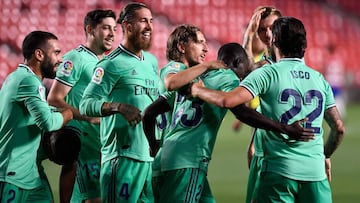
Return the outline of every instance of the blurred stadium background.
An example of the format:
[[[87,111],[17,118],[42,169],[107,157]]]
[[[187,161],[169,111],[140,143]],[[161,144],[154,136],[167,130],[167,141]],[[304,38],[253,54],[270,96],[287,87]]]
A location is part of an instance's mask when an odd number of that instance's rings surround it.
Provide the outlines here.
[[[356,0],[155,0],[138,0],[150,6],[153,12],[155,27],[152,51],[158,58],[160,67],[166,64],[165,50],[167,37],[175,26],[182,23],[190,23],[199,26],[205,34],[209,43],[210,51],[206,59],[214,59],[218,48],[224,43],[231,42],[237,42],[242,43],[244,32],[254,10],[259,6],[273,6],[277,8],[286,16],[293,16],[302,20],[307,30],[308,36],[308,46],[305,56],[307,64],[325,74],[328,62],[335,58],[339,61],[338,65],[344,68],[339,74],[343,76],[347,99],[349,106],[346,120],[347,130],[347,136],[334,161],[334,202],[342,203],[347,202],[358,202],[360,198],[358,190],[360,165],[358,156],[359,130],[355,127],[359,119],[360,109],[357,103],[360,99],[360,70],[357,58],[360,54],[360,2]],[[83,19],[88,11],[96,8],[113,9],[118,15],[123,5],[130,1],[118,0],[0,0],[0,87],[7,75],[17,67],[23,60],[21,52],[21,44],[26,34],[34,30],[46,30],[54,33],[59,37],[64,53],[84,42]],[[240,133],[247,136],[239,136],[231,130],[231,122],[235,119],[228,114],[221,129],[209,175],[215,195],[219,202],[243,202],[247,179],[246,154],[246,146],[250,138],[250,129],[245,126]],[[57,193],[58,166],[47,162],[47,168],[55,193]],[[119,28],[115,46],[119,43],[122,37]],[[328,51],[330,47],[335,50],[334,55],[330,55]]]
[[[357,92],[360,86],[360,70],[356,59],[360,54],[360,3],[356,0],[155,0],[138,0],[147,4],[152,8],[155,26],[153,46],[151,51],[158,57],[160,67],[166,64],[165,50],[167,37],[174,27],[181,23],[191,23],[201,27],[209,42],[210,52],[207,58],[214,59],[217,51],[221,44],[233,41],[242,43],[244,31],[255,8],[262,5],[268,5],[276,7],[286,16],[293,16],[302,20],[308,32],[308,48],[306,52],[305,59],[309,65],[324,73],[327,61],[330,60],[327,48],[331,45],[335,50],[335,58],[340,58],[345,69],[343,74],[346,78],[346,86]],[[31,31],[38,29],[47,30],[56,34],[60,39],[64,53],[69,50],[84,42],[83,19],[85,15],[89,10],[97,8],[109,8],[119,13],[123,5],[130,1],[114,0],[0,0],[0,86],[9,72],[16,68],[18,63],[22,62],[21,45],[25,35]],[[121,29],[119,29],[116,44],[121,40]],[[356,96],[352,93],[351,97]]]

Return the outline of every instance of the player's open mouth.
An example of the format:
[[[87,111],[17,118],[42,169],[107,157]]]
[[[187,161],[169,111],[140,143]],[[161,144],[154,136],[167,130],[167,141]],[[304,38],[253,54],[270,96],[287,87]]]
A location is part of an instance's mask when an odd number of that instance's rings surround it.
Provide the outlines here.
[[[114,41],[112,38],[110,39],[105,39],[105,43],[108,45],[112,45]]]
[[[152,38],[151,37],[151,32],[145,32],[142,34],[143,38],[148,39]]]

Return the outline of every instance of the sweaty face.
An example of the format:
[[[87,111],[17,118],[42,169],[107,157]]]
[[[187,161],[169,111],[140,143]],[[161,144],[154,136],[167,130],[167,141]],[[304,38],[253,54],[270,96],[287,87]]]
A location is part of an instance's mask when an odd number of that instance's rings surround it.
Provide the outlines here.
[[[136,13],[135,17],[130,24],[128,29],[129,33],[129,42],[132,42],[135,49],[140,50],[149,50],[151,46],[152,41],[153,21],[152,15],[150,10],[146,8],[142,8],[134,12]]]
[[[61,56],[60,54],[61,50],[60,48],[57,40],[51,39],[50,41],[49,39],[46,48],[43,50],[44,54],[44,59],[40,65],[40,69],[43,77],[52,79],[55,78],[57,68],[61,62]]]
[[[97,48],[103,52],[109,51],[112,49],[114,41],[117,28],[116,22],[114,18],[110,17],[108,17],[103,19],[101,23],[97,25],[95,29],[93,30],[94,42],[95,43]]]
[[[208,51],[208,48],[206,40],[203,34],[199,31],[197,33],[197,39],[193,39],[188,41],[185,45],[185,59],[188,63],[190,67],[204,62],[205,60],[206,55]]]
[[[260,20],[258,31],[258,34],[262,42],[264,42],[268,48],[271,47],[272,38],[272,34],[271,27],[273,23],[278,17],[279,16],[273,15],[269,15],[269,16],[262,20]]]

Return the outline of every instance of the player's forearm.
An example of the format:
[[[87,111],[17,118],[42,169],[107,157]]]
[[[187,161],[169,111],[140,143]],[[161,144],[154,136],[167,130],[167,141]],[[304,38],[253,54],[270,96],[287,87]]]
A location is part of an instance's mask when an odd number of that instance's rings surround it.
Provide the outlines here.
[[[92,98],[84,94],[84,95],[80,102],[79,108],[80,114],[85,116],[92,117],[101,117],[102,115],[102,108],[104,101],[103,101],[100,99]]]
[[[207,70],[207,68],[205,65],[201,64],[195,66],[179,72],[178,73],[169,75],[164,81],[165,87],[168,91],[172,91],[177,90],[182,87],[188,84]]]
[[[102,116],[106,116],[118,113],[121,113],[121,108],[122,104],[121,103],[111,102],[112,103],[108,102],[104,102],[101,108],[101,112]]]
[[[247,105],[242,104],[230,109],[237,119],[253,127],[273,131],[279,133],[284,133],[285,131],[285,125],[275,121],[268,118],[255,110],[248,107],[245,106]]]
[[[160,141],[156,140],[155,131],[156,121],[156,117],[161,114],[171,110],[171,108],[168,103],[166,99],[163,97],[159,97],[159,98],[145,109],[144,114],[142,119],[143,123],[143,129],[150,146],[151,150],[151,156],[155,156],[158,150],[159,146],[159,142]]]
[[[205,87],[197,86],[199,87],[193,88],[191,89],[191,93],[193,97],[197,97],[205,101],[206,102],[216,105],[220,107],[227,108],[225,101],[225,92],[214,90],[208,89]]]
[[[76,108],[66,103],[63,99],[59,100],[53,99],[49,97],[48,99],[48,103],[52,106],[53,106],[57,108],[61,111],[67,109],[71,109],[71,110],[73,114],[73,119],[79,120],[83,120],[87,121],[89,117],[81,115],[79,109]]]
[[[248,29],[245,33],[243,41],[243,46],[247,53],[248,57],[252,63],[254,61],[254,57],[252,51],[252,45],[253,41],[254,33],[252,35]]]
[[[326,121],[330,127],[330,130],[328,138],[324,147],[324,153],[326,157],[326,158],[330,158],[331,156],[337,148],[341,143],[343,139],[345,132],[345,128],[342,120],[341,119],[340,115],[336,107],[333,107],[325,111],[325,116],[324,116]]]
[[[61,126],[65,126],[72,118],[73,120],[73,113],[71,109],[67,109],[61,112],[61,113],[63,117],[63,125]]]

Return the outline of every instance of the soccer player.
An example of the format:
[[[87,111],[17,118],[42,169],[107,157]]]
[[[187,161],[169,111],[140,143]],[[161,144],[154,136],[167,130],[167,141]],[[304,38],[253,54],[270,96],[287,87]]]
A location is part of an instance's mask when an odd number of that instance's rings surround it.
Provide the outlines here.
[[[154,188],[159,187],[159,202],[175,201],[190,202],[214,201],[206,176],[208,164],[210,160],[218,129],[227,110],[215,106],[204,102],[200,100],[193,100],[188,98],[180,88],[175,95],[175,99],[170,98],[161,97],[147,108],[144,115],[144,129],[146,132],[150,143],[154,142],[154,129],[150,127],[154,125],[154,119],[156,115],[172,109],[172,119],[169,123],[169,129],[165,132],[161,149],[157,154],[155,158],[157,162],[160,158],[160,164],[155,162],[157,169],[160,165],[161,173],[154,182]],[[208,63],[202,63],[207,51],[207,46],[205,38],[199,28],[191,25],[181,25],[176,28],[169,37],[167,51],[168,60],[173,60],[161,70],[161,75],[165,82],[165,87],[169,89],[166,84],[172,84],[171,81],[178,81],[178,86],[186,75],[196,75],[198,68]],[[200,75],[204,83],[220,90],[228,91],[238,86],[239,80],[235,72],[242,78],[248,63],[247,56],[244,49],[239,44],[231,43],[222,47],[219,51],[219,59],[226,61],[228,65],[231,69],[209,70]],[[243,115],[247,115],[251,121],[255,120],[253,115],[254,109],[249,115],[239,107],[231,110],[238,112],[243,112],[239,116],[244,119]],[[184,64],[199,64],[188,67]],[[191,81],[184,80],[183,85]]]
[[[286,202],[332,202],[331,191],[329,184],[327,167],[331,156],[342,141],[345,129],[335,104],[333,94],[329,84],[320,73],[307,66],[303,59],[307,44],[305,28],[300,20],[292,17],[281,17],[274,22],[272,29],[274,49],[276,56],[280,62],[257,69],[249,74],[237,88],[229,92],[224,92],[208,89],[200,84],[194,84],[191,88],[192,95],[219,106],[230,108],[250,100],[255,96],[259,94],[262,113],[270,118],[275,119],[283,123],[288,123],[302,117],[308,117],[305,127],[312,128],[316,134],[315,139],[308,142],[299,142],[289,139],[287,135],[266,131],[263,144],[264,156],[262,171],[262,177],[260,181],[257,202],[276,202],[280,200]],[[323,133],[322,124],[324,118],[330,127],[330,134],[324,147],[323,141]]]
[[[150,155],[149,145],[142,128],[142,123],[138,124],[141,120],[141,112],[158,97],[159,93],[158,86],[159,80],[157,59],[147,51],[151,46],[153,27],[153,19],[151,11],[145,4],[132,2],[128,4],[123,8],[117,21],[121,25],[123,32],[123,39],[120,45],[96,65],[95,71],[91,81],[85,90],[83,97],[80,103],[80,112],[85,115],[97,117],[101,115],[100,130],[100,137],[102,145],[101,152],[101,169],[100,174],[101,194],[103,202],[153,202],[153,196],[151,184],[151,163],[153,159]]]
[[[45,88],[42,82],[43,78],[54,78],[57,66],[61,63],[61,50],[58,42],[58,38],[53,34],[45,31],[33,31],[26,36],[22,45],[22,52],[25,59],[23,64],[19,64],[18,68],[7,77],[0,91],[0,96],[3,100],[0,104],[0,171],[2,171],[0,178],[0,194],[1,202],[27,202],[52,201],[52,199],[35,200],[29,197],[37,196],[35,194],[42,185],[37,164],[37,152],[40,144],[41,134],[42,131],[51,131],[59,129],[72,119],[73,115],[71,109],[65,109],[61,112],[54,112],[50,107],[46,101],[45,94]]]
[[[180,88],[189,83],[207,70],[221,68],[225,67],[223,63],[219,61],[212,61],[204,63],[205,56],[208,51],[203,42],[202,41],[194,42],[197,38],[197,33],[200,29],[191,25],[181,25],[176,27],[169,37],[167,44],[167,58],[170,62],[163,68],[162,73],[169,70],[170,74],[161,74],[167,78],[164,81],[164,88],[170,91],[165,93],[153,103],[149,106],[153,106],[146,110],[143,117],[143,123],[144,131],[148,132],[147,136],[151,146],[151,153],[155,158],[152,165],[153,177],[153,186],[155,199],[155,203],[159,201],[160,195],[164,195],[161,191],[161,182],[163,178],[160,165],[161,148],[158,153],[158,148],[159,148],[169,127],[171,120],[171,111],[173,103],[172,100],[174,100],[176,95],[175,90],[181,91]],[[155,119],[160,113],[164,113],[158,127],[159,130],[156,136],[160,141],[155,139]],[[175,74],[176,72],[176,77],[171,77]],[[190,69],[186,67],[192,67]],[[164,136],[159,135],[160,133]]]
[[[255,64],[253,69],[260,67],[265,64],[270,64],[275,63],[276,59],[272,50],[272,46],[271,42],[272,38],[271,26],[276,19],[282,16],[280,11],[272,7],[267,7],[261,6],[256,9],[253,15],[245,32],[244,37],[244,45],[243,45],[250,57],[249,57]],[[246,203],[250,203],[254,199],[256,198],[258,185],[259,184],[261,165],[263,159],[262,140],[263,133],[263,129],[254,129],[250,143],[248,147],[248,159],[249,173],[247,187]],[[252,52],[254,41],[260,41],[266,45],[266,49],[263,55],[258,62],[255,60],[255,56],[253,56]],[[248,103],[251,108],[257,109],[257,111],[261,112],[259,105],[260,100],[258,96],[257,96]]]
[[[112,49],[117,28],[116,21],[116,14],[111,10],[105,10],[97,9],[88,12],[84,19],[84,30],[86,38],[85,43],[65,54],[63,58],[63,63],[59,66],[56,77],[49,92],[48,99],[49,104],[61,108],[71,108],[74,113],[74,119],[68,125],[80,129],[82,133],[81,140],[81,151],[77,165],[73,164],[74,168],[67,166],[62,166],[62,177],[60,180],[60,198],[62,202],[69,202],[71,197],[71,202],[101,202],[100,191],[100,181],[99,183],[101,156],[100,150],[101,146],[100,141],[100,127],[98,118],[84,116],[79,113],[79,105],[84,91],[90,81],[98,61],[103,58],[104,54]],[[73,187],[75,173],[76,171],[76,181]]]

